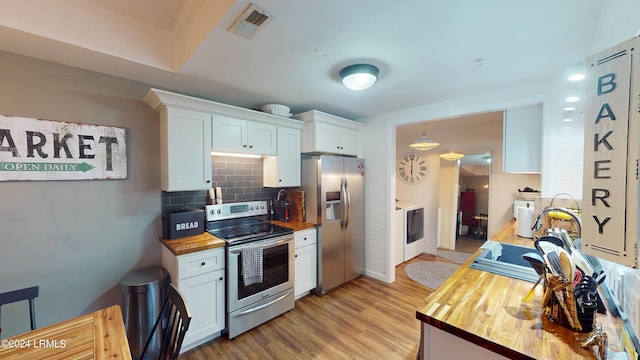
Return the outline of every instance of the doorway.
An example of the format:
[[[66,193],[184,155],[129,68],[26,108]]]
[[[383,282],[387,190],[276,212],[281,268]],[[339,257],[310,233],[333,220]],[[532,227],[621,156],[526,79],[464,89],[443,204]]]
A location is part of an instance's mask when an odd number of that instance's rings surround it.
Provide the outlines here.
[[[489,218],[489,201],[490,185],[491,163],[491,152],[487,150],[466,154],[460,161],[460,168],[458,180],[457,237],[456,235],[456,247],[470,241],[486,241],[488,237],[487,230],[487,226]]]

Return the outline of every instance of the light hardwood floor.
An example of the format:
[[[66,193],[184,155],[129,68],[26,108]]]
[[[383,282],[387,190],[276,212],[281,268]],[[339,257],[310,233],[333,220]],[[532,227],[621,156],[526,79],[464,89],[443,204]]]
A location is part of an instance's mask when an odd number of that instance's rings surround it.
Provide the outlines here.
[[[448,261],[431,255],[423,254],[396,267],[396,282],[389,284],[366,277],[361,277],[327,293],[323,296],[310,295],[297,301],[295,309],[280,316],[231,340],[222,337],[180,355],[180,360],[235,359],[415,359],[420,335],[420,323],[416,318],[415,310],[432,291],[408,278],[403,269],[408,263],[416,261]],[[477,242],[462,246],[458,251],[473,252],[473,247],[482,244]]]

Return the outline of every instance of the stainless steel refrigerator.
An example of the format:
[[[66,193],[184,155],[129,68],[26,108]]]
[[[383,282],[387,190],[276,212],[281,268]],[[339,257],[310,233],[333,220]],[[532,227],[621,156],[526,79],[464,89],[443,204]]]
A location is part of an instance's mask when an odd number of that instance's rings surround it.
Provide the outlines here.
[[[305,193],[305,203],[306,221],[318,224],[318,273],[316,293],[321,294],[340,285],[364,274],[365,265],[364,186],[365,163],[363,159],[349,157],[326,155],[302,155],[302,189]]]

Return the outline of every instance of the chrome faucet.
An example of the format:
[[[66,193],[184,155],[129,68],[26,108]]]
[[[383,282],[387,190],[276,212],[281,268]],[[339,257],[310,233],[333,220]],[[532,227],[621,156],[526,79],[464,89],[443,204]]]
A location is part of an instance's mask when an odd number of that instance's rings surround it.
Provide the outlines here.
[[[577,224],[578,229],[577,232],[577,237],[581,239],[581,219],[575,215],[572,211],[562,207],[550,207],[543,210],[537,217],[531,228],[531,230],[535,231],[539,230],[542,225],[542,218],[550,212],[560,212],[569,215]]]

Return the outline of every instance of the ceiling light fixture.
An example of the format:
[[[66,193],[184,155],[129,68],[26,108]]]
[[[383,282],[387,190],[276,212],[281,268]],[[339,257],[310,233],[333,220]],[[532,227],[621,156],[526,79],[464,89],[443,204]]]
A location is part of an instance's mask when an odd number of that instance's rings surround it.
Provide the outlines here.
[[[449,152],[451,153],[446,153],[440,154],[440,157],[445,160],[452,161],[456,161],[464,157],[464,154],[453,152]]]
[[[573,103],[579,101],[580,98],[576,96],[570,96],[565,99],[565,101],[569,103]]]
[[[584,80],[586,76],[585,75],[584,73],[577,73],[570,75],[568,78],[569,81],[574,81],[572,82]]]
[[[435,140],[431,139],[427,136],[425,131],[423,131],[420,137],[412,143],[409,146],[414,149],[422,151],[426,151],[435,148],[441,144]]]
[[[340,71],[340,77],[344,85],[349,89],[357,91],[368,89],[376,82],[379,71],[377,67],[367,64],[355,64],[346,67]]]

